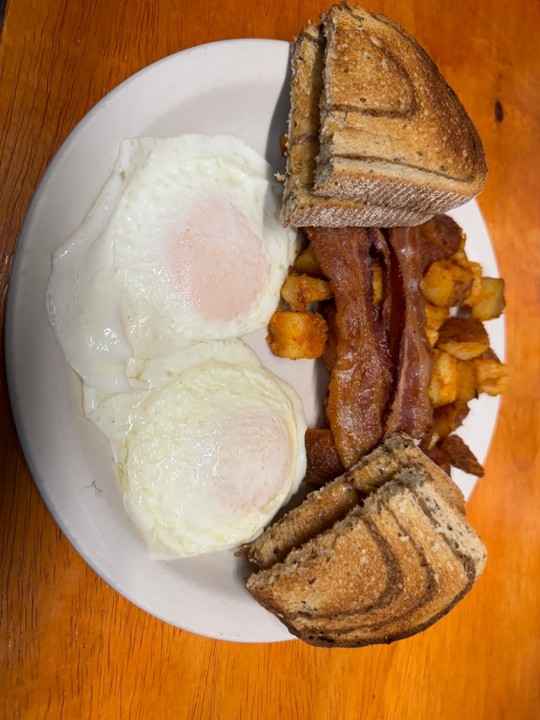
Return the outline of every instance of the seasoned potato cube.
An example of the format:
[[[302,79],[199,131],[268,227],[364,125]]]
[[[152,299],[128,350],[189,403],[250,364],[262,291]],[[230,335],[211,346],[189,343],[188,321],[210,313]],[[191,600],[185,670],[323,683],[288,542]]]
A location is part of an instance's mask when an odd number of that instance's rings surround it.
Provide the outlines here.
[[[429,343],[433,348],[436,345],[438,340],[439,334],[438,330],[433,329],[429,328],[425,328],[425,333]]]
[[[454,254],[449,257],[450,261],[454,262],[464,268],[469,269],[470,262],[464,249],[465,245],[464,242],[459,249]]]
[[[293,268],[298,272],[313,276],[314,277],[319,277],[322,275],[320,266],[313,251],[312,246],[309,244],[296,258],[293,264]]]
[[[478,393],[485,393],[492,396],[499,395],[507,391],[508,385],[508,373],[506,365],[502,363],[496,358],[487,357],[476,359],[473,361],[474,367],[476,389]]]
[[[456,399],[457,389],[457,359],[448,353],[435,349],[433,355],[432,373],[429,388],[429,396],[433,406],[437,407],[451,403]]]
[[[418,231],[420,239],[418,254],[423,273],[433,261],[447,258],[464,246],[465,238],[463,231],[455,221],[447,215],[442,214],[438,214],[418,227]]]
[[[422,281],[422,290],[428,301],[437,306],[444,307],[461,306],[470,293],[473,282],[473,274],[471,270],[463,267],[451,260],[444,259],[436,261],[430,265]]]
[[[489,337],[482,323],[478,319],[467,317],[449,317],[439,330],[439,338],[437,344],[438,348],[461,360],[468,360],[482,355],[489,347]]]
[[[468,361],[458,360],[456,368],[457,370],[457,386],[456,399],[466,403],[477,396],[474,361]]]
[[[478,263],[474,262],[470,262],[469,267],[473,275],[473,280],[470,292],[464,302],[464,304],[470,307],[475,304],[479,300],[481,292],[482,270],[483,272],[482,266]]]
[[[381,265],[376,261],[374,261],[373,266],[373,273],[372,277],[373,287],[373,301],[376,306],[380,305],[383,299],[384,292],[383,281],[383,271]]]
[[[426,301],[424,306],[426,319],[425,332],[429,342],[432,347],[436,345],[439,335],[438,330],[447,318],[449,314],[449,309],[446,307],[438,307]]]
[[[449,311],[447,307],[439,307],[432,304],[433,303],[425,302],[426,328],[438,330],[449,316]]]
[[[465,305],[470,306],[477,302],[480,296],[482,272],[482,267],[479,263],[469,260],[463,246],[462,248],[455,253],[450,257],[450,261],[455,263],[465,270],[472,274],[472,283],[469,294],[463,300],[459,305]]]
[[[471,307],[471,313],[474,318],[484,321],[499,317],[503,311],[505,306],[504,285],[504,280],[500,278],[481,277],[480,282],[480,286],[478,296],[474,302],[468,302]]]
[[[287,277],[281,289],[281,296],[286,303],[294,310],[306,310],[309,304],[329,299],[333,296],[328,281],[303,274],[290,273]]]
[[[271,318],[269,323],[267,341],[274,355],[291,359],[308,358],[314,359],[320,357],[324,350],[327,338],[327,324],[323,317],[317,313],[306,311],[285,311],[278,309]]]

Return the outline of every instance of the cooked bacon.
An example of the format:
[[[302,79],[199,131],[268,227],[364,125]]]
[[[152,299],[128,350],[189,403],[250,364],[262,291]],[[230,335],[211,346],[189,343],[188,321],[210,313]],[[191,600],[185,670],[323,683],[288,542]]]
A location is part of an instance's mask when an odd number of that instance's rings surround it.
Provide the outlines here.
[[[436,464],[449,475],[451,474],[451,468],[450,459],[448,453],[444,450],[438,445],[436,445],[432,448],[424,451],[427,456]]]
[[[332,303],[321,309],[321,313],[326,320],[328,332],[327,341],[324,351],[321,357],[324,368],[330,373],[335,364],[336,358],[337,336],[336,321],[335,323],[336,313],[335,305]]]
[[[385,436],[397,431],[405,432],[415,438],[421,439],[432,423],[432,406],[428,393],[432,363],[432,353],[425,331],[425,318],[424,299],[420,286],[422,275],[419,250],[419,234],[415,228],[393,228],[388,231],[388,242],[392,252],[392,263],[395,263],[396,270],[393,274],[394,282],[392,289],[392,314],[400,321],[401,329],[397,367],[397,377],[394,394],[385,426]]]
[[[392,382],[392,364],[382,319],[384,312],[376,308],[373,299],[372,266],[374,257],[383,255],[386,251],[382,232],[361,228],[341,228],[337,229],[309,228],[308,235],[323,274],[329,279],[336,306],[335,326],[337,331],[335,361],[331,373],[327,403],[327,414],[337,450],[345,468],[349,468],[378,443],[383,435],[384,412],[390,397]]]
[[[450,465],[470,474],[480,477],[484,476],[484,470],[471,450],[461,437],[455,434],[451,434],[440,443],[440,447],[442,451],[447,453]]]
[[[334,479],[343,473],[344,469],[338,454],[330,428],[322,428],[320,429],[308,429],[305,435],[305,441],[307,460],[307,467],[305,481],[312,484],[322,485],[329,481]]]
[[[440,214],[435,216],[429,221],[418,227],[419,240],[418,249],[422,272],[425,272],[432,262],[449,257],[458,251],[463,241],[463,231],[455,221],[447,215]]]

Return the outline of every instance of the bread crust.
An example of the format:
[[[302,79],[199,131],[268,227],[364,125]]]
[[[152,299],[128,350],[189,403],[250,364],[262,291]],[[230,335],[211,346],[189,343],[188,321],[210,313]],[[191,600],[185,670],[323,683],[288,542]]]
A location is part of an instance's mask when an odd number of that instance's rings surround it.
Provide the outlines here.
[[[460,561],[446,543],[434,539],[432,526],[412,492],[403,489],[387,500],[378,514],[372,514],[364,520],[389,546],[392,558],[393,571],[390,585],[377,601],[359,612],[348,612],[331,616],[318,613],[304,614],[294,619],[295,630],[307,635],[318,644],[342,644],[345,640],[350,647],[354,640],[355,646],[391,641],[428,627],[457,603],[472,586],[473,582]],[[374,562],[378,559],[369,557],[365,563]],[[356,593],[361,595],[361,587],[357,587]]]
[[[480,538],[465,518],[463,496],[455,484],[417,448],[413,440],[402,433],[396,433],[335,481],[311,493],[301,505],[286,515],[252,544],[258,550],[255,554],[248,552],[248,558],[256,562],[266,552],[263,569],[247,578],[246,587],[259,603],[279,617],[293,634],[311,644],[329,647],[358,647],[378,643],[388,643],[411,635],[428,627],[449,611],[473,586],[485,567],[486,551]],[[344,488],[351,505],[355,488],[357,501],[349,507],[334,505],[335,499]],[[279,556],[272,562],[272,544],[281,539]]]
[[[314,185],[314,195],[397,206],[433,212],[444,212],[477,195],[483,188],[487,171],[481,140],[465,109],[432,60],[413,37],[389,18],[368,13],[348,1],[330,8],[323,21],[326,45],[323,67],[323,90],[321,98],[320,148]]]
[[[487,170],[482,143],[467,113],[428,55],[407,32],[386,17],[370,14],[348,2],[330,8],[320,27],[310,23],[291,45],[291,80],[286,169],[281,217],[284,225],[331,227],[357,226],[368,227],[416,226],[475,197],[484,186]],[[368,53],[371,59],[363,63],[357,61]]]
[[[310,22],[291,45],[291,82],[290,95],[291,109],[288,122],[287,145],[287,163],[281,212],[281,218],[284,225],[298,227],[316,226],[327,227],[413,226],[421,224],[430,218],[432,214],[408,209],[381,206],[376,204],[330,198],[317,197],[312,193],[319,151],[320,103],[322,88],[322,66],[324,54],[324,40],[319,27]]]

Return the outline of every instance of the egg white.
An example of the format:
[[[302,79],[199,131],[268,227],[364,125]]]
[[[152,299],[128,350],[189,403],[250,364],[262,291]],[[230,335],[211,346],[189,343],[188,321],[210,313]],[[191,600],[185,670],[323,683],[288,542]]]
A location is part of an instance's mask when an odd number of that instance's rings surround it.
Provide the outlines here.
[[[191,134],[169,139],[139,138],[123,140],[114,170],[82,225],[55,255],[47,292],[48,313],[57,337],[70,364],[87,383],[104,392],[127,391],[131,385],[125,369],[131,360],[153,358],[178,350],[193,341],[237,337],[265,327],[279,300],[279,291],[297,249],[295,232],[282,227],[278,219],[280,191],[269,164],[243,141],[227,135],[209,136]]]
[[[141,390],[106,395],[84,385],[85,410],[87,414],[110,439],[118,466],[126,511],[144,537],[150,555],[155,558],[174,559],[232,547],[254,539],[297,489],[305,473],[306,463],[304,440],[306,425],[300,401],[294,390],[267,371],[244,342],[235,340],[196,343],[183,351],[145,362],[136,374]]]

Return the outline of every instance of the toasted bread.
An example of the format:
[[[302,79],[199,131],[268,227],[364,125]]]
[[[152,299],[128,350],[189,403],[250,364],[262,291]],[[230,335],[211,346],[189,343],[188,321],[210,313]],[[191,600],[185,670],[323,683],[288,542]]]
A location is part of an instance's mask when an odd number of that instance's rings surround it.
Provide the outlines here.
[[[261,604],[279,617],[295,635],[314,645],[349,647],[391,642],[423,630],[445,614],[469,591],[484,568],[486,553],[484,544],[465,518],[463,497],[456,485],[419,450],[411,439],[402,434],[395,434],[340,478],[310,494],[303,504],[283,517],[248,548],[246,556],[263,568],[246,579],[246,587]],[[335,504],[335,498],[342,494],[348,502]],[[272,549],[280,549],[273,560]]]
[[[446,474],[419,450],[412,439],[402,433],[395,433],[339,477],[307,495],[302,504],[291,509],[256,539],[242,548],[249,560],[260,568],[267,568],[286,557],[289,552],[345,517],[352,508],[390,479],[401,469],[409,467],[418,473],[428,473],[431,481],[437,485],[438,491],[460,512],[464,512],[464,500],[459,489]]]
[[[487,170],[482,143],[469,116],[428,55],[405,30],[387,18],[370,14],[349,2],[330,7],[320,28],[310,23],[294,42],[291,57],[292,80],[287,149],[288,156],[281,217],[285,225],[334,227],[347,226],[412,226],[421,224],[438,212],[445,212],[475,197],[484,186]]]
[[[284,559],[292,549],[301,545],[315,535],[331,527],[359,503],[360,496],[347,476],[342,476],[308,495],[302,504],[292,509],[276,522],[254,541],[244,546],[240,551],[245,553],[249,561],[261,568],[267,568]]]
[[[412,442],[401,434],[396,434],[361,460],[348,471],[319,489],[308,494],[302,504],[291,509],[256,539],[243,548],[250,562],[261,568],[267,568],[286,557],[289,552],[320,532],[330,527],[340,520],[365,497],[395,473],[403,462]]]
[[[329,592],[328,584],[315,581],[309,586],[315,597],[315,601],[294,616],[293,627],[313,644],[328,646],[359,646],[377,643],[386,643],[409,636],[424,629],[448,612],[472,585],[473,580],[461,561],[448,544],[434,537],[433,527],[412,491],[393,485],[385,502],[380,502],[362,517],[356,512],[359,527],[364,524],[378,548],[373,553],[373,545],[362,541],[358,528],[340,542],[341,554],[350,561],[353,554],[359,554],[361,569],[350,570],[344,587],[349,588],[353,577],[360,581],[347,595],[339,605],[334,591]],[[312,571],[315,565],[314,550],[310,548],[307,563]],[[334,568],[332,559],[332,578],[335,586]],[[293,618],[287,616],[289,626]],[[381,557],[385,570],[381,569]],[[327,593],[331,601],[324,599]]]
[[[310,23],[296,39],[292,46],[291,61],[292,78],[290,91],[291,109],[289,117],[287,141],[287,161],[281,217],[284,224],[297,227],[314,226],[332,227],[355,226],[366,227],[370,226],[419,225],[430,218],[432,214],[353,201],[313,196],[313,187],[319,150],[320,101],[322,89],[322,66],[324,54],[324,41],[320,28]]]
[[[433,212],[444,212],[474,197],[483,189],[487,171],[481,140],[467,113],[430,58],[411,35],[393,21],[383,16],[373,15],[350,3],[346,2],[330,8],[324,19],[324,30],[326,37],[320,127],[320,146],[314,189],[316,195],[383,204]]]

